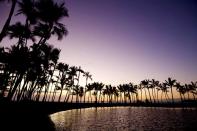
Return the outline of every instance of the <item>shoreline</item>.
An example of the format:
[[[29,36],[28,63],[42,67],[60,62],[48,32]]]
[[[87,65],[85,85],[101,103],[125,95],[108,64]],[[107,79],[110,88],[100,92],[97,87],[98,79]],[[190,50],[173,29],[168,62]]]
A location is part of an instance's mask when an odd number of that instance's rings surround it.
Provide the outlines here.
[[[61,111],[76,109],[84,108],[99,107],[152,107],[177,108],[196,108],[197,110],[197,102],[187,103],[73,103],[55,102],[39,102],[29,101],[26,101],[22,102],[0,102],[0,112],[24,112],[28,113],[28,112],[32,113],[32,112],[40,114],[48,115]]]
[[[4,131],[13,131],[14,127],[14,130],[27,131],[44,131],[42,130],[49,131],[55,131],[55,126],[51,119],[50,120],[50,115],[57,112],[70,110],[75,109],[82,109],[95,107],[140,107],[138,108],[144,107],[148,107],[152,108],[156,107],[167,108],[179,108],[188,109],[193,108],[197,109],[197,103],[192,103],[188,104],[188,103],[184,105],[179,103],[175,104],[150,104],[144,103],[146,104],[134,103],[133,104],[127,103],[97,103],[67,103],[47,102],[44,103],[40,102],[35,102],[30,101],[26,102],[8,102],[0,103],[0,116],[1,130]]]

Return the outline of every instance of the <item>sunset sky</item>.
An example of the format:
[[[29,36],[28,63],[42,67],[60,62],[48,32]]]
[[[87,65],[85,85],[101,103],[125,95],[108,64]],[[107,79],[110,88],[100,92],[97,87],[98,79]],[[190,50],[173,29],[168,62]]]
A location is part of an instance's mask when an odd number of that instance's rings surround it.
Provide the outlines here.
[[[108,84],[116,85],[122,83],[130,82],[139,83],[142,79],[153,78],[162,81],[170,77],[176,78],[180,82],[188,82],[197,80],[197,1],[193,0],[66,0],[66,5],[69,11],[70,17],[62,20],[69,32],[68,36],[61,41],[57,41],[56,38],[52,38],[49,43],[50,43],[61,49],[60,61],[67,63],[71,65],[81,66],[85,71],[89,71],[93,76],[94,81],[99,81]],[[0,12],[1,16],[0,23],[0,30],[7,17],[10,8],[9,4],[0,4]],[[4,39],[0,45],[8,45],[8,39]],[[17,17],[12,20],[17,21]]]

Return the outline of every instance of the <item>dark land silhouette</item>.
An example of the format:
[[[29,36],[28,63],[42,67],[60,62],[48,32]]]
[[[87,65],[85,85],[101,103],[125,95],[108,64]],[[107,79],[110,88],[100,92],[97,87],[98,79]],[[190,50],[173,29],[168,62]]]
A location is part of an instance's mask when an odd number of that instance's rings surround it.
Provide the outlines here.
[[[9,15],[0,35],[0,41],[5,37],[17,40],[17,43],[9,47],[0,47],[0,117],[1,128],[7,130],[12,130],[13,126],[17,130],[54,130],[54,126],[47,115],[59,111],[77,108],[97,107],[116,106],[127,106],[178,107],[197,107],[197,82],[192,82],[188,84],[182,84],[173,78],[169,78],[164,82],[160,82],[154,79],[150,80],[144,80],[138,85],[133,84],[133,83],[121,84],[117,86],[107,85],[97,82],[89,82],[92,80],[92,76],[89,72],[85,71],[80,67],[72,66],[68,64],[58,61],[60,53],[60,49],[56,48],[47,42],[52,36],[56,36],[57,40],[61,40],[68,32],[64,25],[60,22],[62,18],[69,16],[68,11],[64,3],[58,3],[53,0],[42,0],[38,1],[30,0],[22,0],[17,2],[17,0],[12,0],[12,6]],[[16,6],[20,7],[15,11],[17,15],[25,15],[25,21],[19,21],[14,24],[10,25],[11,20]],[[82,78],[86,81],[85,86],[81,86],[80,83]],[[175,92],[179,93],[179,98],[175,100],[174,94]]]

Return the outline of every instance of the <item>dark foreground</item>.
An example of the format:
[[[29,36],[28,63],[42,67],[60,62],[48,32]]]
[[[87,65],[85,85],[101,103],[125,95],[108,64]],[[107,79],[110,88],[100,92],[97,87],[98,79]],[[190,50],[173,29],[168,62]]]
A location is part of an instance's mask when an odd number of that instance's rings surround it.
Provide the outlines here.
[[[1,102],[0,105],[0,131],[11,131],[15,130],[20,131],[55,131],[54,123],[53,123],[49,117],[49,115],[54,113],[57,112],[66,110],[82,108],[95,107],[106,107],[121,106],[152,107],[168,107],[172,108],[176,107],[185,108],[192,107],[197,108],[197,103],[185,103],[165,104],[157,104],[137,103],[130,104],[128,103],[77,103],[66,103],[46,102],[45,103],[39,102],[33,102],[27,101],[29,102],[19,102],[21,103],[13,102]]]

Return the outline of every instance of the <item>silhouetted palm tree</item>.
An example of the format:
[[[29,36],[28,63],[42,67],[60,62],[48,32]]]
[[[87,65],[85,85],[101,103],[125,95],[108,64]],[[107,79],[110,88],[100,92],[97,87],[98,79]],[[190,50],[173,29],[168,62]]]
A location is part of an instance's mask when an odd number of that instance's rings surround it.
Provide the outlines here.
[[[190,86],[189,84],[191,90],[190,91],[193,95],[193,99],[196,100],[196,97],[195,97],[197,94],[197,82],[191,82]]]
[[[86,91],[86,90],[88,83],[88,79],[92,80],[92,75],[88,72],[84,72],[83,76],[85,77],[86,81],[86,83],[84,89],[85,89],[84,92],[84,102],[85,104]]]
[[[35,0],[22,0],[18,2],[19,8],[16,15],[17,15],[21,14],[25,16],[26,18],[25,26],[27,26],[27,27],[31,24],[36,24],[38,17],[38,13],[35,6],[36,6],[35,4]]]
[[[178,82],[177,81],[175,87],[176,85],[176,90],[179,92],[180,96],[181,102],[183,102],[183,98],[182,95],[184,95],[186,90],[185,89],[183,85],[182,85]]]
[[[80,74],[83,73],[84,75],[84,72],[81,68],[80,66],[77,70],[78,74],[77,79],[77,86],[76,87],[78,88],[79,86],[80,78]],[[76,94],[76,104],[79,100],[78,99],[78,95],[80,94]],[[78,90],[78,89],[77,89],[77,90]]]
[[[157,86],[158,88],[159,83],[160,82],[154,79],[152,79],[151,81],[150,79],[150,83],[152,90],[152,94],[154,102],[155,104],[156,101],[156,97],[155,99],[156,95],[155,90]]]
[[[60,93],[59,97],[58,102],[60,102],[62,94],[63,91],[65,87],[64,86],[68,84],[68,80],[67,75],[69,69],[69,65],[68,64],[60,63],[57,65],[57,69],[59,70],[59,76],[58,76],[60,83],[60,88],[59,86],[60,92]]]
[[[95,97],[95,103],[99,102],[98,101],[98,91],[99,93],[99,97],[101,95],[101,91],[104,86],[104,84],[103,83],[96,82],[92,83],[92,85],[94,90],[93,94]]]
[[[77,76],[77,72],[78,68],[75,66],[71,66],[69,69],[68,76],[69,74],[68,79],[72,80],[70,82],[71,87],[69,91],[70,91],[69,94],[69,96],[72,95],[71,98],[71,102],[73,102],[73,89],[75,85],[75,81]],[[67,99],[66,101],[68,101]],[[68,98],[69,100],[69,97]]]
[[[126,102],[126,94],[127,86],[126,88],[125,84],[120,85],[122,84],[118,85],[118,89],[120,93],[120,100],[123,104],[123,100],[125,104]],[[122,95],[123,93],[123,97],[122,99]]]
[[[115,98],[115,102],[118,103],[118,99],[119,95],[117,87],[113,87],[113,94]]]
[[[163,97],[163,93],[164,93],[166,100],[167,103],[169,99],[168,93],[167,95],[168,91],[168,88],[166,83],[162,83],[160,84],[159,85],[159,86],[162,92],[161,94],[161,102],[163,98],[162,97]]]
[[[143,88],[141,82],[137,87],[140,91],[140,101],[142,101],[142,90]]]
[[[92,91],[94,89],[93,84],[87,84],[86,88],[87,86],[86,92],[89,92],[88,101],[89,102],[93,103],[92,102],[91,90]],[[89,100],[90,97],[90,102]]]
[[[174,103],[173,90],[172,89],[175,85],[176,84],[176,80],[171,78],[168,78],[168,80],[165,80],[166,85],[168,85],[169,86],[171,90],[172,102],[173,103]]]
[[[82,98],[85,92],[84,93],[84,89],[81,85],[79,88],[79,94],[78,94],[80,98],[80,103],[82,103]]]
[[[7,34],[10,38],[10,39],[14,38],[18,38],[17,46],[18,44],[18,46],[24,44],[22,45],[27,45],[27,41],[25,40],[30,39],[33,41],[34,41],[34,37],[30,29],[24,25],[23,25],[19,22],[16,23],[16,24],[9,26],[7,30]]]
[[[14,85],[11,87],[10,88],[8,95],[8,99],[11,100],[12,100],[14,94],[17,89],[22,81],[23,78],[28,68],[29,62],[29,51],[28,47],[24,46],[19,47],[14,45],[14,47],[13,45],[10,51],[9,61],[9,65],[12,67],[15,72],[17,76],[17,78]]]
[[[104,91],[103,89],[103,94],[109,96],[107,98],[107,102],[110,103],[112,103],[113,93],[114,95],[114,88],[116,88],[111,86],[113,85],[106,85]]]
[[[141,83],[144,87],[144,89],[147,89],[149,94],[150,102],[152,103],[151,95],[150,92],[149,88],[150,88],[149,84],[149,80],[144,80],[142,81],[141,82]],[[147,99],[147,98],[146,97],[146,99]]]
[[[41,0],[36,2],[36,8],[38,12],[38,19],[42,20],[41,21],[37,27],[37,28],[34,33],[41,37],[39,43],[37,44],[40,44],[45,43],[47,39],[49,39],[51,35],[56,34],[54,35],[58,35],[58,40],[62,39],[62,36],[65,34],[67,34],[67,31],[63,24],[59,23],[60,20],[64,17],[68,17],[68,11],[64,5],[64,3],[62,2],[57,2],[59,3],[52,1],[54,0]],[[45,31],[43,32],[38,32],[37,29],[43,28],[44,27],[45,27]]]

